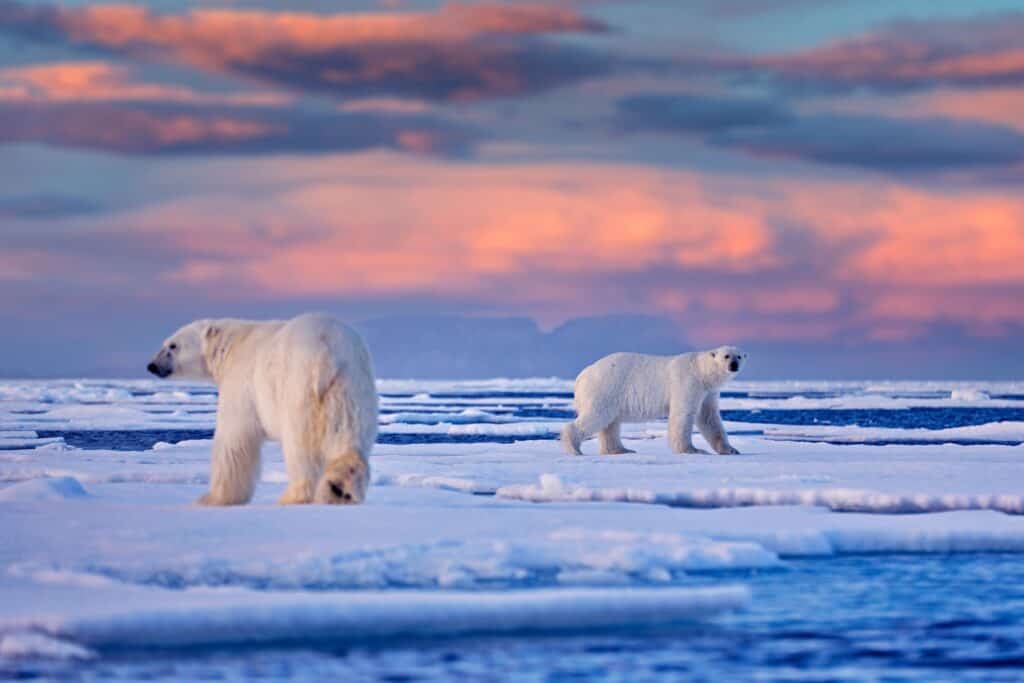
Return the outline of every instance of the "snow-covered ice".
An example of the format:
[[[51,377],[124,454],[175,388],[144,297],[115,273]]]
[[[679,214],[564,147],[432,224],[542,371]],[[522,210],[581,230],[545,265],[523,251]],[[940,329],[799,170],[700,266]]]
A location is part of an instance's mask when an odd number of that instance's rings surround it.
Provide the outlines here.
[[[106,381],[0,382],[0,657],[86,658],[114,649],[256,642],[307,642],[345,631],[373,639],[665,626],[742,607],[751,597],[734,571],[784,572],[793,558],[892,553],[1024,552],[1024,448],[1005,444],[1024,441],[1024,421],[1013,418],[940,429],[728,422],[739,456],[677,456],[667,450],[664,421],[626,426],[623,439],[637,454],[601,457],[589,441],[582,457],[566,457],[553,439],[571,406],[571,384],[561,379],[462,382],[382,381],[382,433],[410,441],[380,444],[373,457],[374,485],[364,507],[280,507],[273,503],[287,481],[278,445],[265,446],[262,480],[251,506],[210,510],[192,505],[207,483],[210,441],[194,436],[212,427],[216,396],[208,386]],[[802,410],[941,408],[955,410],[1018,410],[1024,407],[1023,383],[748,383],[731,384],[722,408]],[[74,431],[149,430],[156,434],[145,451],[75,446],[66,440]],[[693,585],[694,577],[721,576],[717,586]],[[176,444],[159,435],[183,429]],[[440,434],[456,443],[427,442]],[[456,442],[469,434],[483,443]]]

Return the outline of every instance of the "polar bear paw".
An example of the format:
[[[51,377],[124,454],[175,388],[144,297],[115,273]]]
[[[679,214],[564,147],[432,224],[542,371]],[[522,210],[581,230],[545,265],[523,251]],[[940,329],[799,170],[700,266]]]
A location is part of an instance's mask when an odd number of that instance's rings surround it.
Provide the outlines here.
[[[358,504],[364,501],[367,487],[369,482],[369,470],[367,464],[358,455],[350,454],[329,465],[320,480],[315,493],[314,502],[321,504]]]

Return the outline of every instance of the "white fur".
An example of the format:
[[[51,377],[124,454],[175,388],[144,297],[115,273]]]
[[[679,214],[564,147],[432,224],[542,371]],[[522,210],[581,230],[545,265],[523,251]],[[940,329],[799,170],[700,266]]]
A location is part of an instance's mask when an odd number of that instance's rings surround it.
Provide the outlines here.
[[[289,481],[280,503],[357,503],[363,501],[369,480],[369,456],[377,434],[378,400],[370,356],[359,334],[337,320],[324,315],[306,314],[287,321],[201,320],[187,325],[168,338],[150,366],[150,371],[161,376],[212,380],[220,389],[211,465],[210,490],[199,502],[216,506],[248,503],[259,477],[261,443],[266,439],[281,442]]]
[[[720,454],[739,453],[730,444],[720,417],[718,402],[719,389],[736,373],[746,356],[734,347],[724,346],[713,350],[670,356],[656,356],[633,353],[615,353],[601,359],[584,369],[576,378],[574,402],[578,417],[562,430],[562,443],[568,454],[579,455],[581,442],[598,432],[601,454],[632,453],[622,443],[619,435],[621,423],[645,421],[668,417],[668,436],[670,445],[676,453],[697,453],[704,452],[694,447],[691,437],[695,422],[709,444]]]

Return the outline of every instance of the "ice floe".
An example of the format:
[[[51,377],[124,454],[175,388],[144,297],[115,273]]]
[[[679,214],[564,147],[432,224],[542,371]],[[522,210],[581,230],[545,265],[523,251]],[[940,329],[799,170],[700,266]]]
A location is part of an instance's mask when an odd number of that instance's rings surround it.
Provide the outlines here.
[[[591,440],[582,457],[566,457],[554,438],[570,405],[567,381],[544,379],[467,382],[382,381],[382,434],[408,438],[409,444],[379,444],[372,459],[373,483],[367,505],[341,508],[275,505],[287,479],[279,445],[265,446],[261,481],[252,505],[222,510],[195,506],[208,481],[211,441],[194,437],[212,426],[216,396],[202,385],[88,381],[0,383],[0,657],[86,657],[112,649],[307,641],[353,632],[367,639],[660,626],[743,606],[749,595],[742,587],[696,588],[694,573],[721,573],[723,584],[743,583],[743,571],[784,571],[792,558],[868,553],[1024,552],[1024,469],[1021,464],[1024,423],[1015,419],[978,424],[993,406],[1024,406],[1022,383],[735,383],[722,407],[840,410],[861,406],[882,410],[935,405],[951,411],[975,410],[968,425],[944,429],[867,427],[850,424],[754,424],[729,421],[727,426],[743,456],[675,455],[666,446],[664,421],[626,426],[623,439],[637,454],[599,457]],[[104,430],[152,430],[151,449],[119,450],[103,446]],[[75,429],[96,432],[99,445],[67,450]],[[427,443],[437,436],[503,439],[505,443]]]

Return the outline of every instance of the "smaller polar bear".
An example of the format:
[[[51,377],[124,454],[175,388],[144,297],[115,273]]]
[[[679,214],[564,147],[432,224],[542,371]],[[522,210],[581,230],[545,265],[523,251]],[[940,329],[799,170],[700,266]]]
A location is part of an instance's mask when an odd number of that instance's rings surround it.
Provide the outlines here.
[[[288,321],[200,320],[186,325],[169,337],[146,369],[160,377],[214,381],[219,391],[211,465],[210,490],[198,502],[209,505],[234,505],[249,502],[259,477],[261,445],[265,439],[281,442],[289,483],[279,503],[362,503],[369,480],[369,456],[377,434],[378,399],[370,355],[358,334],[337,320],[323,315],[305,314]]]
[[[600,359],[583,370],[576,378],[574,400],[578,418],[564,427],[560,438],[567,453],[580,456],[580,443],[595,433],[599,433],[600,454],[621,454],[635,452],[625,448],[620,439],[620,427],[623,422],[637,422],[668,417],[668,437],[671,448],[677,453],[706,453],[693,445],[691,437],[695,421],[706,441],[720,454],[738,454],[737,450],[731,446],[721,420],[718,404],[719,389],[738,372],[747,355],[732,346],[723,346],[713,350],[670,356],[657,356],[634,353],[615,353]]]

